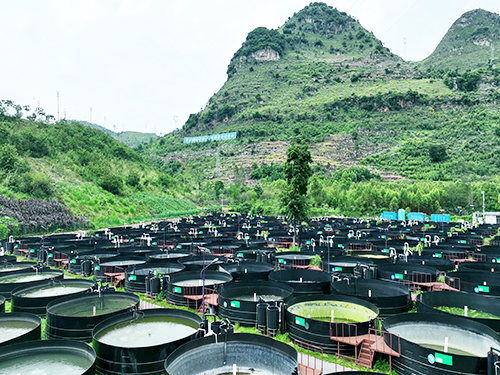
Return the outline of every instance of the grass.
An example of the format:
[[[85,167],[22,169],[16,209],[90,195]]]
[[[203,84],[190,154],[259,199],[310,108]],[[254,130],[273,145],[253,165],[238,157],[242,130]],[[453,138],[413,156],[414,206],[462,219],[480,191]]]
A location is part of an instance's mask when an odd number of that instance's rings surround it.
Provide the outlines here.
[[[153,304],[161,308],[170,308],[188,311],[197,315],[201,318],[202,314],[198,313],[195,309],[184,306],[178,306],[170,304],[164,299],[162,293],[154,300],[148,299],[144,293],[136,293],[139,297],[141,301],[145,301]],[[282,342],[295,348],[299,352],[310,355],[312,354],[301,348],[290,339],[288,333],[283,334],[279,334],[274,337],[275,340]],[[255,327],[243,327],[236,323],[234,327],[234,333],[243,333],[260,334]],[[323,361],[342,365],[346,360],[331,354],[323,354]],[[388,366],[385,360],[380,359],[374,362],[374,370],[388,373],[388,370],[381,370]],[[64,269],[64,275],[77,279],[86,279],[93,280],[93,276],[87,277],[71,273]],[[45,340],[46,318],[42,318],[41,329],[42,340]],[[5,313],[11,312],[11,301],[5,301]],[[355,365],[352,367],[357,370],[368,371],[368,369]],[[118,287],[115,289],[119,292],[126,292],[123,287]],[[316,352],[316,358],[321,359],[321,354]],[[92,347],[92,343],[87,344]],[[26,259],[22,258],[23,262]]]

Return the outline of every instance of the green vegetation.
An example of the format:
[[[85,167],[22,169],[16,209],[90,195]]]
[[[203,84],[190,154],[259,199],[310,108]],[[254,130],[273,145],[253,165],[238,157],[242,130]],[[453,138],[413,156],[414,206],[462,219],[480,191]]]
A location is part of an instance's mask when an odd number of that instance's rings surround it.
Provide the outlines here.
[[[498,45],[499,40],[500,24],[498,14],[493,13],[480,9],[475,9],[464,14],[453,24],[436,49],[428,58],[416,64],[421,68],[456,69],[463,71],[470,69],[475,69],[489,67],[499,62],[493,53],[493,61],[491,60],[492,56],[491,50],[493,45]]]
[[[286,211],[278,198],[287,190],[286,151],[293,143],[306,142],[313,161],[306,195],[299,206],[309,207],[309,215],[373,215],[385,210],[399,209],[436,213],[442,210],[461,216],[469,215],[482,204],[481,190],[486,192],[486,210],[500,211],[500,106],[500,70],[489,52],[499,36],[499,16],[482,10],[466,13],[454,24],[434,53],[421,63],[409,63],[391,53],[375,36],[346,14],[321,3],[311,3],[274,30],[259,27],[251,32],[229,63],[227,81],[200,112],[192,114],[182,128],[155,140],[139,144],[132,150],[101,132],[75,123],[58,122],[38,108],[34,111],[5,100],[0,107],[0,195],[18,199],[35,198],[63,203],[74,215],[82,214],[90,220],[90,226],[115,225],[197,211],[216,212],[222,209],[254,214],[285,215]],[[237,140],[183,144],[183,136],[238,132]],[[7,228],[22,230],[15,220],[7,224],[0,222],[2,237]]]
[[[91,123],[86,121],[78,121],[83,125],[91,127],[95,129],[100,130],[126,145],[131,148],[134,148],[144,143],[150,142],[158,138],[157,134],[151,133],[146,133],[131,131],[124,131],[117,133],[101,126],[96,124]],[[68,119],[68,123],[75,122]]]
[[[467,316],[471,318],[490,319],[500,319],[500,316],[497,315],[468,308]],[[465,316],[465,312],[464,308],[444,306],[439,306],[435,309],[452,314],[461,316]]]
[[[22,107],[4,99],[0,105],[0,213],[11,218],[7,223],[4,219],[0,225],[1,236],[5,238],[8,228],[11,234],[37,232],[31,223],[35,221],[39,226],[62,225],[74,222],[88,226],[108,225],[114,222],[120,223],[199,212],[196,206],[183,196],[191,190],[172,177],[146,162],[141,155],[102,132],[75,122],[69,123],[62,121],[53,123],[51,116],[45,116],[39,108],[23,120],[23,113],[30,114],[29,106]],[[30,198],[39,199],[26,204],[47,216],[57,211],[62,213],[53,216],[51,223],[42,222],[36,217],[27,218],[23,211],[24,200]],[[66,206],[72,214],[87,218],[84,220],[69,219],[64,211]]]
[[[284,214],[277,198],[286,187],[284,168],[287,148],[294,142],[307,142],[314,162],[308,188],[308,201],[312,215],[331,214],[366,215],[399,208],[434,213],[442,209],[457,215],[468,215],[481,204],[480,191],[485,190],[487,210],[498,210],[500,163],[500,110],[497,103],[500,98],[500,70],[494,64],[468,67],[468,54],[445,58],[449,65],[410,64],[395,56],[354,19],[324,4],[313,3],[295,14],[276,30],[260,28],[250,32],[247,39],[231,60],[228,79],[220,91],[211,97],[206,108],[190,117],[184,127],[138,149],[146,158],[158,163],[164,172],[194,188],[189,198],[199,206],[220,207],[222,196],[224,206],[243,213],[264,214]],[[470,31],[476,36],[493,35],[498,23],[498,16],[484,11],[475,11],[466,15],[468,25],[482,25],[479,30]],[[181,143],[184,136],[220,133],[238,131],[237,140],[189,144]],[[467,28],[452,28],[445,38],[462,45],[479,47],[468,36]],[[279,58],[260,58],[256,52],[270,48],[279,54]],[[220,158],[221,170],[215,171],[217,152]],[[224,183],[216,188],[215,181]]]
[[[292,145],[287,151],[287,160],[284,166],[284,172],[287,184],[283,190],[280,198],[282,209],[285,213],[289,222],[291,222],[294,228],[301,218],[307,217],[308,211],[307,191],[309,178],[313,174],[310,165],[312,159],[306,143]],[[296,233],[294,230],[293,241],[294,246],[296,242]]]

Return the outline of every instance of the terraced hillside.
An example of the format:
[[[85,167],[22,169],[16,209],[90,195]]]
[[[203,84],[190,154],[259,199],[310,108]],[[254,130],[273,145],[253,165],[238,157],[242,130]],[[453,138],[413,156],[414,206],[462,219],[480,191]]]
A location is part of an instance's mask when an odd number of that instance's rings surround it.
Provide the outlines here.
[[[409,64],[390,52],[375,36],[346,14],[321,3],[314,3],[293,15],[277,31],[259,27],[249,33],[241,48],[235,53],[228,67],[228,79],[220,90],[210,98],[206,108],[190,117],[181,130],[171,133],[148,145],[140,146],[138,150],[149,157],[164,159],[167,169],[192,177],[193,182],[216,178],[216,160],[219,153],[220,178],[227,182],[235,182],[234,164],[245,170],[244,180],[252,182],[250,165],[271,160],[278,164],[284,159],[284,142],[304,140],[309,143],[315,160],[326,172],[353,165],[362,165],[392,180],[402,178],[417,180],[462,180],[490,179],[499,173],[500,112],[497,102],[499,97],[500,70],[491,67],[471,72],[427,69],[425,65]],[[238,140],[185,145],[181,142],[184,136],[224,133],[238,131]],[[465,15],[471,28],[478,23],[494,32],[499,16],[483,11],[474,11]],[[466,38],[465,33],[457,34],[452,28],[445,39]]]

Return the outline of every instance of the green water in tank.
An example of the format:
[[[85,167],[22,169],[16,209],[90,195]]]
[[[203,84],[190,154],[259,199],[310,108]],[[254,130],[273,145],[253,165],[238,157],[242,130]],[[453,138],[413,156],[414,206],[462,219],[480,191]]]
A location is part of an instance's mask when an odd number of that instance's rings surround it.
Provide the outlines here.
[[[23,334],[28,332],[34,329],[37,325],[35,322],[22,320],[6,320],[4,321],[0,321],[0,343],[13,339],[22,335]]]
[[[91,367],[93,361],[89,357],[85,357],[75,354],[65,352],[61,353],[54,352],[50,353],[45,351],[42,353],[36,353],[30,352],[25,356],[18,357],[0,362],[0,375],[52,375],[56,374],[65,375],[80,375],[89,368]]]
[[[170,317],[141,317],[116,324],[100,332],[95,338],[98,341],[105,344],[118,347],[133,348],[154,346],[172,342],[191,335],[197,331],[198,327],[197,323],[188,319],[177,317]]]

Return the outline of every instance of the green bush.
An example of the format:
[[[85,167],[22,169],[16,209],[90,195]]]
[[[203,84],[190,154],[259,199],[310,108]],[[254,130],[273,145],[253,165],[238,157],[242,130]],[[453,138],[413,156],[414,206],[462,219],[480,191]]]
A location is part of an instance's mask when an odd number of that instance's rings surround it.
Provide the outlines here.
[[[123,191],[123,182],[122,178],[118,175],[112,172],[109,173],[104,175],[100,177],[99,185],[105,190],[115,195],[121,195]]]

